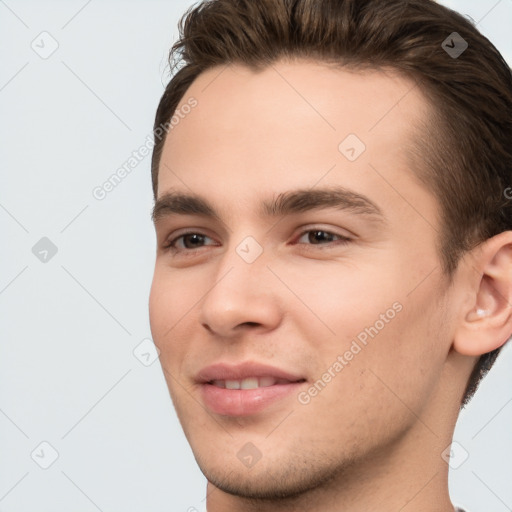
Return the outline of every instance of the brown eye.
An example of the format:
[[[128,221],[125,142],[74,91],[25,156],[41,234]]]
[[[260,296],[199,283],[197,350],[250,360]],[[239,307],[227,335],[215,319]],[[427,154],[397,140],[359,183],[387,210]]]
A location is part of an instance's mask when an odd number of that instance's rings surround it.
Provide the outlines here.
[[[178,236],[169,241],[164,247],[165,249],[169,249],[176,252],[192,250],[202,247],[206,245],[216,245],[214,244],[206,244],[206,240],[213,240],[207,236],[200,233],[191,232],[189,233],[185,233]]]
[[[204,235],[193,233],[195,234],[190,234],[184,235],[180,238],[182,238],[184,247],[188,249],[193,249],[197,247],[202,246],[206,237]]]
[[[325,231],[317,230],[313,231],[309,231],[308,234],[308,241],[313,244],[325,242],[332,242],[334,238],[337,235],[334,235]]]
[[[299,237],[298,243],[303,243],[311,245],[326,245],[333,242],[342,243],[350,241],[351,240],[347,237],[329,232],[329,231],[317,229],[311,229],[313,230],[308,230],[302,233],[300,239]]]

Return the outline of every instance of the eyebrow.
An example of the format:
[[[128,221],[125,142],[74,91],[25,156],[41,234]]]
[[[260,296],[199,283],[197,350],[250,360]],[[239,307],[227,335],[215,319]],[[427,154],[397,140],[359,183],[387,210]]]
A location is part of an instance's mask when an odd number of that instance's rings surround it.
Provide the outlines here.
[[[378,220],[384,221],[384,216],[381,210],[375,203],[365,196],[343,187],[330,187],[321,189],[300,189],[287,191],[279,194],[273,199],[262,202],[260,211],[261,217],[277,217],[301,213],[314,210],[332,208],[343,210],[347,210],[359,215],[374,217]],[[220,220],[221,216],[206,198],[194,194],[171,191],[157,199],[152,211],[152,219],[154,223],[165,217],[176,215],[197,215]]]

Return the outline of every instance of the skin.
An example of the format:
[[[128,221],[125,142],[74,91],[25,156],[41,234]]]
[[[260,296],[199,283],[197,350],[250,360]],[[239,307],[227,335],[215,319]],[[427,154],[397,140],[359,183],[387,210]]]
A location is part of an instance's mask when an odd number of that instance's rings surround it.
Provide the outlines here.
[[[151,327],[174,406],[200,468],[208,479],[208,511],[351,511],[454,511],[448,495],[448,466],[441,454],[449,446],[468,377],[478,356],[503,344],[511,332],[511,232],[503,233],[476,248],[461,261],[451,284],[443,273],[436,243],[442,220],[436,198],[415,178],[413,165],[405,150],[415,135],[415,125],[428,113],[428,104],[414,82],[388,71],[353,72],[303,60],[278,62],[258,73],[241,66],[209,70],[198,77],[180,103],[193,96],[199,103],[166,137],[159,174],[158,198],[170,190],[200,195],[218,209],[220,220],[194,215],[173,215],[155,222],[158,247],[149,307]],[[250,417],[227,417],[206,410],[194,378],[201,368],[218,361],[259,361],[299,374],[307,380],[300,388],[307,391],[350,346],[359,333],[373,324],[397,302],[402,308],[307,405],[300,403],[295,393]],[[381,220],[347,211],[329,208],[276,218],[261,217],[260,202],[297,188],[322,188],[340,185],[370,198],[384,214]],[[337,147],[351,132],[363,140],[367,150],[350,163]],[[252,236],[264,251],[252,264],[245,263],[235,249],[246,236]],[[176,243],[176,253],[163,248],[166,242],[190,230],[207,236],[202,246],[187,250],[182,237]],[[261,458],[250,470],[240,462],[237,453],[249,441],[261,452]],[[319,242],[303,234],[308,228],[351,238],[342,245],[337,237]],[[476,314],[477,307],[489,312],[484,318]]]

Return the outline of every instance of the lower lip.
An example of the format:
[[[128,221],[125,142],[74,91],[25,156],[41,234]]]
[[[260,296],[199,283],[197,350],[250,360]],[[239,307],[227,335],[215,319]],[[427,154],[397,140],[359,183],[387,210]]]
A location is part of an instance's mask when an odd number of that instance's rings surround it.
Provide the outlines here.
[[[208,409],[214,413],[222,415],[233,416],[247,416],[260,412],[273,403],[288,396],[293,393],[297,393],[299,387],[305,382],[295,382],[297,383],[279,384],[253,389],[230,389],[222,388],[206,383],[201,385],[201,392],[203,400]]]

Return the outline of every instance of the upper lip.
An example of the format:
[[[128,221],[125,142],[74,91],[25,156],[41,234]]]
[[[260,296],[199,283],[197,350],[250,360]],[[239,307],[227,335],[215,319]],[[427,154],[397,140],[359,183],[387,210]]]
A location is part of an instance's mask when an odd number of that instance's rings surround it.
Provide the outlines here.
[[[249,377],[261,377],[270,376],[279,379],[287,380],[293,382],[304,380],[306,379],[299,375],[268,365],[255,362],[248,361],[239,364],[217,363],[207,366],[200,370],[196,376],[197,383],[207,383],[216,380],[242,380]]]

